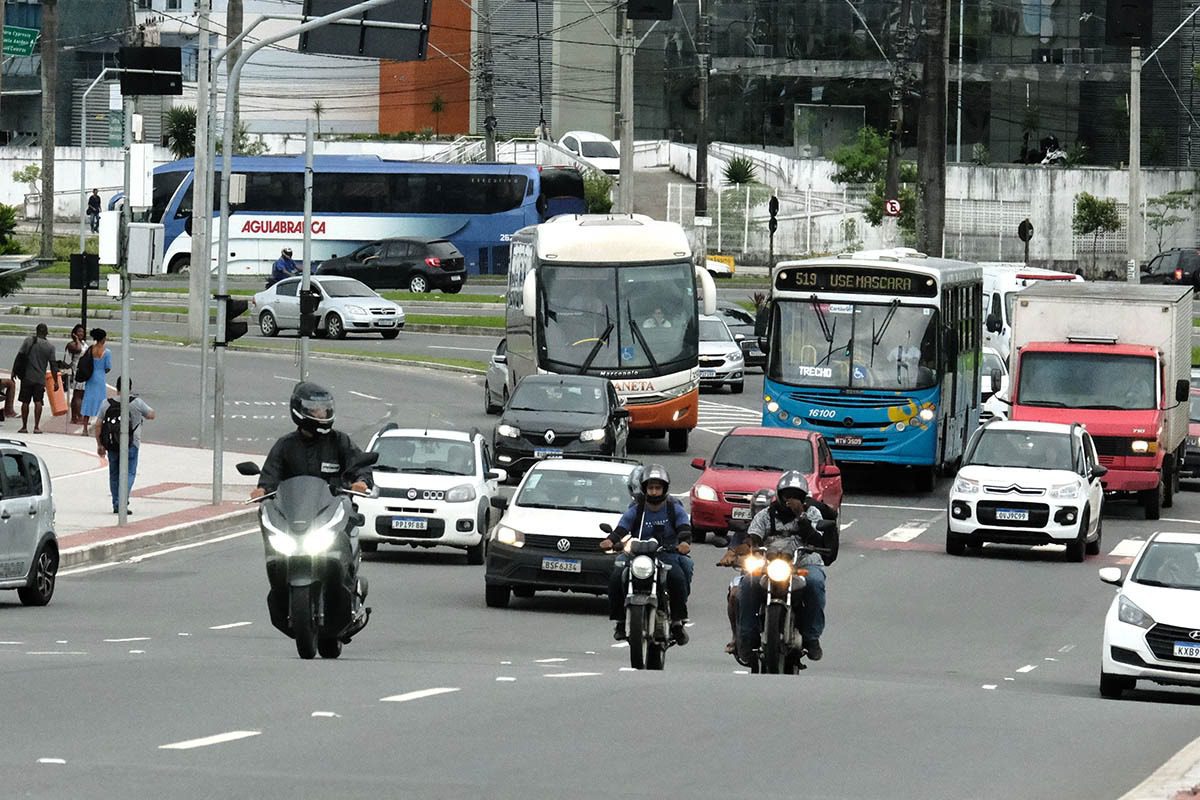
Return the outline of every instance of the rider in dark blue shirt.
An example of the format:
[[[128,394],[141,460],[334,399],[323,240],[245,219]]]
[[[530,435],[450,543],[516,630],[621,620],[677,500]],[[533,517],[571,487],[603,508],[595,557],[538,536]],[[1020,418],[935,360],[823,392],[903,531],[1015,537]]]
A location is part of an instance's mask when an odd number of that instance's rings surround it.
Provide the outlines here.
[[[279,259],[274,262],[271,277],[271,285],[288,277],[300,274],[301,270],[292,257],[292,252],[291,248],[283,248]]]

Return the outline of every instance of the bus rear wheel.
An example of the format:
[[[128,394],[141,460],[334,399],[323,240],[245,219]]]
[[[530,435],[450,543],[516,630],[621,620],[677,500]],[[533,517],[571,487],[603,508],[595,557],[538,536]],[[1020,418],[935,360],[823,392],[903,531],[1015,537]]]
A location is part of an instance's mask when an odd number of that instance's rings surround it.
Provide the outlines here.
[[[688,447],[689,431],[686,429],[676,429],[668,431],[668,444],[670,452],[685,452]]]
[[[174,257],[168,267],[168,274],[190,274],[190,256],[184,255]]]

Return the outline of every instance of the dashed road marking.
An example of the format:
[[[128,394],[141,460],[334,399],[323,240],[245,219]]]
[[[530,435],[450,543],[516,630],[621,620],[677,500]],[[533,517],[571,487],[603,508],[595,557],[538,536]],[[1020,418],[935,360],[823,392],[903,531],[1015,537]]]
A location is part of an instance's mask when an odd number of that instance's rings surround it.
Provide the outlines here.
[[[43,764],[64,765],[67,763],[65,759],[59,758],[39,758],[36,763]]]
[[[1146,541],[1132,538],[1126,538],[1119,542],[1113,549],[1109,551],[1109,556],[1120,557],[1131,557],[1136,556]]]
[[[550,673],[543,676],[547,678],[570,678],[583,677],[598,676],[602,674],[598,672],[570,672],[568,673]]]
[[[1020,674],[1028,673],[1036,669],[1036,665],[1024,665],[1015,671]]]
[[[231,731],[206,737],[177,742],[159,746],[158,749],[171,750],[186,750],[215,745],[260,735],[262,731]]]
[[[907,522],[876,538],[877,541],[903,542],[909,542],[916,538],[926,531],[930,526],[931,522]]]
[[[443,694],[458,692],[459,688],[444,687],[434,688],[414,691],[382,698],[379,702],[403,702],[435,696]]]
[[[735,427],[746,425],[761,425],[762,419],[762,413],[760,409],[750,409],[730,404],[701,399],[699,405],[697,429],[723,436]]]
[[[212,630],[224,630],[247,626],[253,623],[249,621],[241,621],[213,626],[208,629]]]
[[[106,643],[125,643],[145,641],[149,641],[151,637],[127,637],[123,638],[112,638],[102,640]]]

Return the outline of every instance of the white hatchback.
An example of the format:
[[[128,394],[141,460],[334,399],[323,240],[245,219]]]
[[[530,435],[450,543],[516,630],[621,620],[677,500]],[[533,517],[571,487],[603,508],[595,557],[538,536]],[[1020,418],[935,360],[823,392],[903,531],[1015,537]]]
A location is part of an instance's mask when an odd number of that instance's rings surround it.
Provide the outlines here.
[[[490,526],[491,500],[497,493],[497,485],[508,477],[503,469],[492,469],[490,453],[486,441],[478,431],[466,432],[431,429],[403,429],[391,424],[374,436],[368,445],[367,452],[377,452],[381,455],[372,470],[378,497],[357,499],[356,504],[365,521],[358,534],[362,551],[375,552],[380,544],[422,547],[447,546],[466,550],[468,564],[483,564],[483,541]]]
[[[1125,691],[1134,689],[1137,680],[1149,680],[1159,684],[1200,687],[1200,533],[1157,532],[1149,539],[1135,558],[1124,580],[1119,567],[1108,567],[1098,570],[1102,581],[1118,586],[1118,590],[1105,618],[1099,691],[1104,697],[1117,698]]]
[[[1099,554],[1102,534],[1103,487],[1100,479],[1108,470],[1099,464],[1093,440],[1081,425],[997,420],[980,427],[971,438],[948,499],[947,553],[961,555],[968,545],[978,546],[986,542],[1026,545],[1065,544],[1069,561],[1083,561],[1085,554]]]

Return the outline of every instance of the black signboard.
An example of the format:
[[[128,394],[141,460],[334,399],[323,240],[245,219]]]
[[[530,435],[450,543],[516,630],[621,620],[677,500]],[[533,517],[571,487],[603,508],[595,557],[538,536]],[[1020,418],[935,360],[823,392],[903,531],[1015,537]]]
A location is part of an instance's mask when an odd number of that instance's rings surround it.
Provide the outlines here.
[[[821,293],[831,292],[853,294],[937,297],[937,282],[932,276],[899,270],[832,265],[816,266],[798,266],[781,269],[776,276],[774,285],[776,290]]]

